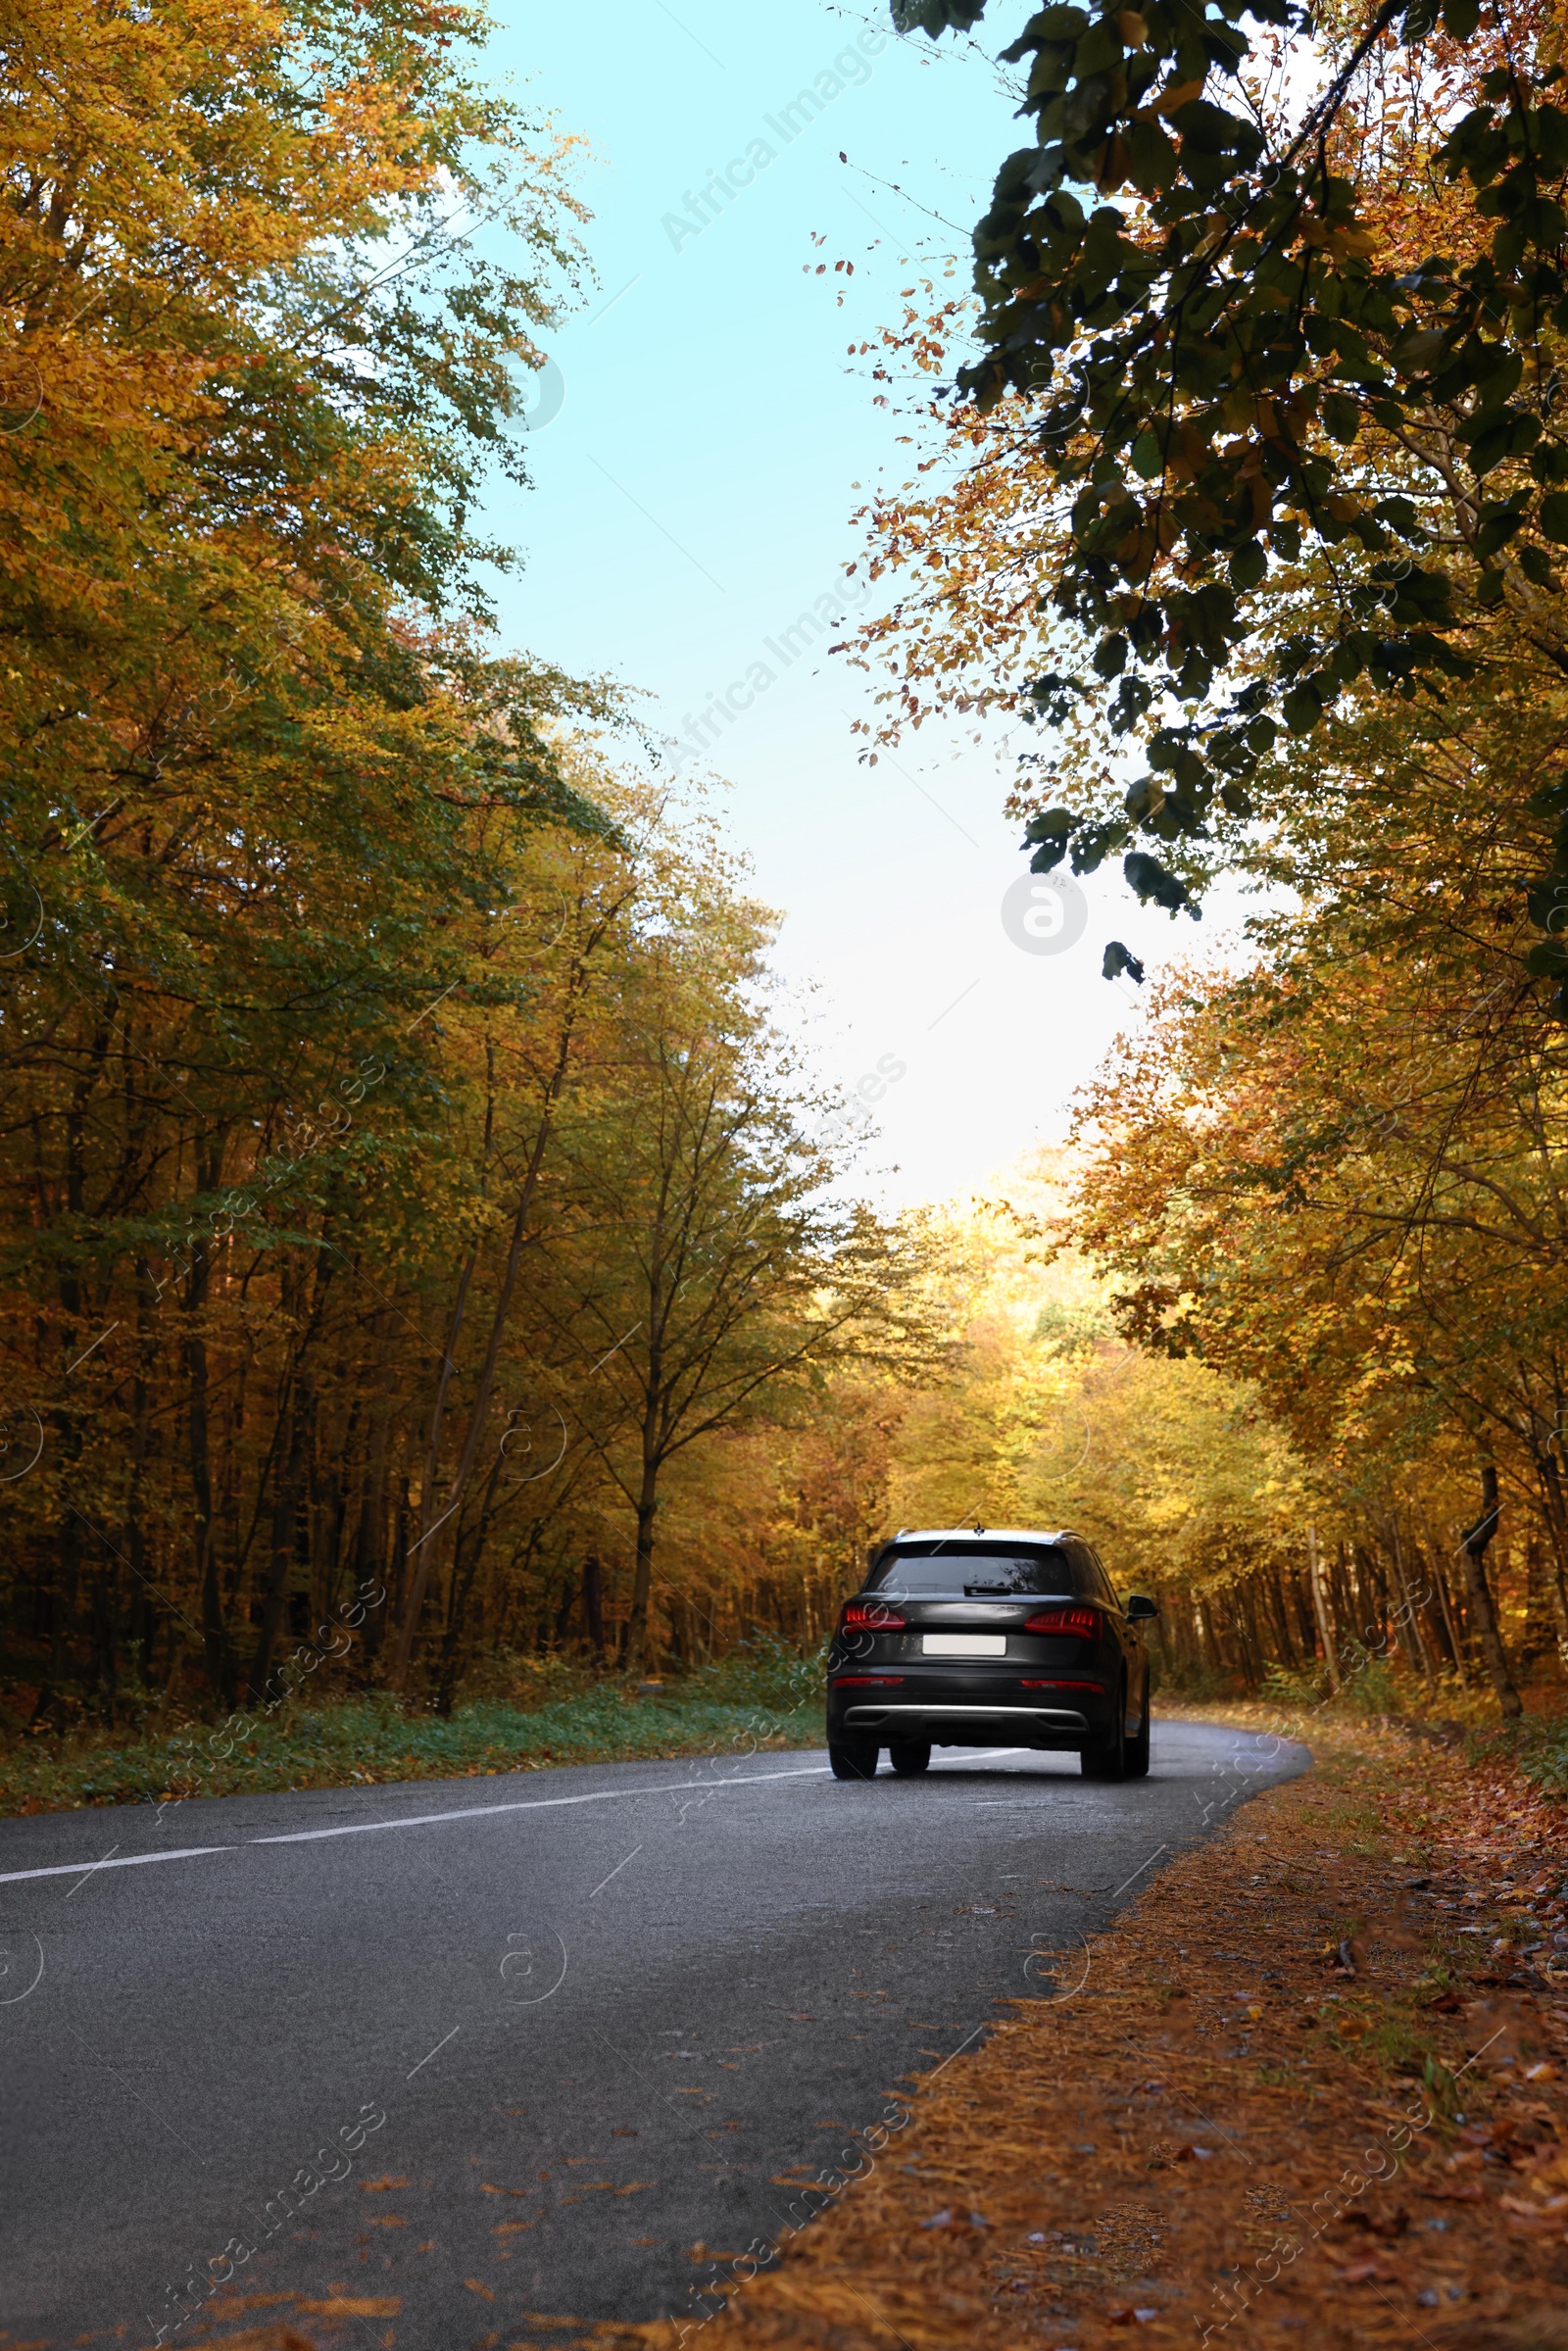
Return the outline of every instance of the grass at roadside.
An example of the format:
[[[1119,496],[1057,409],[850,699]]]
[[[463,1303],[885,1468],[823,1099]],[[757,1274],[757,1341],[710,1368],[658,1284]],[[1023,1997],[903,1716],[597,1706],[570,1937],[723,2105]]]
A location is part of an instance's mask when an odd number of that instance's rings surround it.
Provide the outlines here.
[[[981,2048],[912,2093],[910,2123],[846,2147],[844,2176],[817,2191],[823,2208],[767,2268],[731,2260],[728,2307],[704,2323],[705,2351],[1015,2351],[1020,2344],[1093,2351],[1127,2339],[1358,2351],[1367,2344],[1418,2343],[1444,2351],[1564,2351],[1568,2336],[1568,1831],[1562,1813],[1499,1762],[1489,1767],[1398,1733],[1319,1721],[1311,1731],[1317,1770],[1242,1807],[1212,1840],[1177,1856],[1111,1932],[1095,1938],[1053,1999],[1021,2003]],[[646,2351],[695,2340],[692,2324],[593,2328],[593,2351]]]
[[[19,1739],[0,1752],[0,1815],[372,1783],[485,1775],[563,1764],[739,1753],[820,1744],[824,1732],[812,1662],[763,1652],[649,1693],[607,1681],[579,1686],[526,1704],[489,1697],[457,1708],[450,1718],[404,1710],[389,1696],[368,1696],[155,1731],[78,1734],[65,1740]]]

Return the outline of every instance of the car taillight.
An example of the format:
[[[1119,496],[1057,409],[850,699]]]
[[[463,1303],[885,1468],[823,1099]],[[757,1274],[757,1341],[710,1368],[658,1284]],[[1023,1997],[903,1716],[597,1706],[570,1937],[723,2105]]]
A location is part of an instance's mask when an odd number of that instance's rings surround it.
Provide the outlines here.
[[[1030,1617],[1023,1628],[1026,1632],[1091,1640],[1099,1639],[1102,1629],[1101,1612],[1089,1606],[1072,1606],[1043,1610]]]
[[[906,1619],[883,1604],[850,1601],[844,1606],[839,1627],[841,1632],[866,1631],[891,1631],[905,1628]]]
[[[863,1687],[901,1687],[905,1677],[867,1674],[858,1675],[840,1675],[832,1676],[833,1686],[837,1688]]]

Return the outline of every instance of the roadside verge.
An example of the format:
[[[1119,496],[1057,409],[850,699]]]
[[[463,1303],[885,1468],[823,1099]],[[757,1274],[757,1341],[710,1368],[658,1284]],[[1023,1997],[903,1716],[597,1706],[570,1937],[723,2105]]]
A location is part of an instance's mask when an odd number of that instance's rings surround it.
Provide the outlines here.
[[[724,2250],[730,2293],[706,2321],[595,2327],[577,2340],[602,2351],[798,2345],[801,2351],[993,2351],[1122,2343],[1300,2346],[1337,2351],[1387,2341],[1468,2351],[1568,2351],[1568,1822],[1511,1771],[1476,1769],[1402,1735],[1320,1726],[1312,1734],[1316,1770],[1247,1804],[1211,1839],[1178,1856],[1045,2001],[1019,2002],[983,2047],[913,2091],[908,2128],[847,2146],[820,2217],[775,2245]]]
[[[193,1798],[483,1776],[578,1764],[819,1748],[822,1737],[821,1704],[725,1703],[678,1694],[639,1697],[603,1686],[530,1709],[495,1703],[462,1706],[449,1718],[405,1711],[386,1697],[368,1697],[282,1714],[241,1712],[217,1725],[193,1724],[174,1734],[15,1743],[0,1756],[0,1818],[127,1803],[169,1804]]]

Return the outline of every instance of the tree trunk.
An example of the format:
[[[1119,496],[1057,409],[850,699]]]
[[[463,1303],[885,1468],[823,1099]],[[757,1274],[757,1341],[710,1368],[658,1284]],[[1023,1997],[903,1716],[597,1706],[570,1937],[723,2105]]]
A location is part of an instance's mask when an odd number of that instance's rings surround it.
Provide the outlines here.
[[[100,1543],[92,1581],[94,1674],[103,1721],[108,1727],[114,1724],[118,1684],[118,1598],[109,1552]]]
[[[394,1529],[391,1561],[392,1600],[390,1622],[401,1623],[405,1593],[411,1503],[409,1480],[405,1474],[399,1481],[399,1497]]]
[[[1341,1684],[1335,1638],[1328,1609],[1319,1558],[1315,1526],[1309,1526],[1307,1531],[1309,1579],[1318,1635],[1322,1648],[1332,1691],[1338,1693]]]
[[[289,1578],[295,1550],[297,1509],[303,1440],[303,1416],[288,1394],[282,1401],[287,1433],[278,1446],[279,1464],[275,1473],[268,1565],[259,1637],[249,1676],[249,1700],[252,1705],[262,1704],[285,1607]]]
[[[1460,1540],[1467,1592],[1485,1662],[1503,1717],[1518,1718],[1523,1710],[1504,1650],[1485,1565],[1486,1552],[1497,1529],[1500,1511],[1496,1468],[1490,1461],[1482,1466],[1482,1515]]]
[[[501,1343],[514,1295],[534,1196],[546,1130],[542,1128],[540,1142],[532,1159],[514,1219],[501,1290],[493,1310],[486,1350],[470,1411],[464,1449],[440,1517],[424,1525],[435,1498],[430,1486],[421,1496],[422,1531],[409,1556],[416,1562],[391,1676],[394,1687],[401,1688],[407,1673],[432,1564],[436,1556],[435,1539],[460,1508],[487,1418]]]
[[[454,1552],[448,1613],[439,1668],[435,1710],[442,1719],[450,1718],[461,1672],[461,1640],[468,1602],[482,1562],[504,1460],[499,1450],[482,1493],[476,1523],[466,1529],[460,1519]]]
[[[1459,1663],[1445,1608],[1445,1598],[1437,1567],[1423,1546],[1412,1542],[1409,1547],[1413,1573],[1425,1595],[1420,1604],[1421,1621],[1428,1652],[1433,1661],[1435,1677],[1440,1677],[1447,1666],[1457,1672]]]
[[[440,1524],[435,1517],[442,1429],[448,1392],[455,1367],[457,1346],[462,1333],[469,1285],[477,1262],[476,1249],[466,1258],[449,1314],[436,1396],[433,1402],[420,1490],[418,1531],[412,1544],[406,1544],[402,1566],[412,1557],[417,1561],[407,1610],[404,1605],[401,1566],[397,1591],[398,1637],[388,1679],[393,1688],[400,1688],[411,1656],[417,1613],[422,1606],[429,1571],[428,1545]]]
[[[1357,1609],[1349,1576],[1345,1543],[1340,1543],[1335,1545],[1335,1555],[1330,1565],[1328,1578],[1331,1600],[1331,1615],[1337,1627],[1342,1622],[1349,1628],[1348,1645],[1356,1641],[1355,1620]]]
[[[1544,1512],[1550,1549],[1550,1584],[1559,1664],[1568,1670],[1568,1505],[1556,1458],[1548,1449],[1537,1462],[1544,1508]]]
[[[1401,1604],[1401,1623],[1413,1647],[1422,1679],[1430,1682],[1433,1674],[1419,1609],[1413,1599],[1405,1568],[1396,1514],[1390,1514],[1392,1547]]]
[[[1528,1680],[1538,1659],[1553,1652],[1555,1645],[1552,1600],[1553,1578],[1547,1545],[1544,1544],[1533,1529],[1525,1541],[1526,1587],[1526,1619],[1520,1656],[1521,1668]]]
[[[650,1462],[645,1465],[636,1510],[635,1573],[624,1655],[624,1668],[629,1674],[640,1675],[645,1667],[655,1542],[654,1530],[658,1507],[658,1463]]]
[[[1295,1664],[1284,1598],[1278,1570],[1270,1570],[1258,1578],[1259,1615],[1267,1636],[1267,1648],[1278,1661],[1288,1667]]]
[[[428,1578],[435,1536],[461,1506],[489,1411],[497,1362],[542,1169],[574,1051],[576,1023],[589,982],[589,963],[625,901],[625,895],[601,913],[590,935],[579,946],[572,965],[551,1071],[541,1098],[538,1131],[527,1161],[514,1220],[506,1271],[492,1317],[488,1342],[469,1417],[465,1445],[439,1519],[429,1522],[435,1492],[435,1463],[439,1447],[440,1402],[433,1420],[430,1458],[421,1499],[419,1536],[408,1553],[415,1564],[389,1679],[394,1688],[401,1688],[406,1677]],[[450,1367],[443,1365],[443,1396]]]
[[[1244,1584],[1239,1594],[1242,1604],[1241,1612],[1247,1643],[1246,1673],[1249,1687],[1254,1689],[1260,1686],[1266,1663],[1266,1652],[1259,1627],[1258,1599],[1254,1580],[1249,1577]]]
[[[593,1647],[596,1665],[603,1667],[605,1660],[605,1641],[601,1561],[597,1554],[591,1552],[584,1559],[582,1573],[584,1612],[588,1634]]]
[[[188,1427],[193,1514],[192,1525],[193,1563],[200,1599],[204,1661],[213,1691],[226,1709],[233,1705],[233,1690],[213,1515],[207,1351],[200,1317],[206,1302],[208,1283],[208,1251],[205,1242],[194,1243],[187,1299],[188,1329],[185,1351],[189,1393]]]
[[[1442,1550],[1434,1536],[1424,1503],[1418,1500],[1417,1505],[1426,1539],[1427,1553],[1431,1563],[1433,1581],[1437,1590],[1446,1634],[1453,1660],[1456,1677],[1462,1690],[1469,1690],[1464,1629],[1458,1624],[1449,1590]]]
[[[368,1454],[363,1477],[361,1512],[355,1546],[355,1572],[357,1592],[362,1594],[374,1583],[385,1590],[385,1502],[393,1375],[393,1360],[390,1346],[392,1309],[386,1306],[371,1320],[371,1339],[383,1352],[371,1410]],[[385,1622],[385,1600],[367,1610],[364,1626],[364,1651],[367,1662],[374,1659]]]

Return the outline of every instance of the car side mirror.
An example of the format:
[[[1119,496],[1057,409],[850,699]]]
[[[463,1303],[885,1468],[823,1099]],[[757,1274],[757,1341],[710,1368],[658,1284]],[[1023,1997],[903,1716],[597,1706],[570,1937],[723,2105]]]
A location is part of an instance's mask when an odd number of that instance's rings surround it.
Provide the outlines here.
[[[1157,1603],[1152,1598],[1144,1594],[1134,1593],[1128,1596],[1124,1613],[1128,1622],[1135,1623],[1151,1621],[1157,1617],[1159,1612]]]

